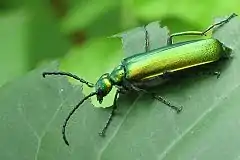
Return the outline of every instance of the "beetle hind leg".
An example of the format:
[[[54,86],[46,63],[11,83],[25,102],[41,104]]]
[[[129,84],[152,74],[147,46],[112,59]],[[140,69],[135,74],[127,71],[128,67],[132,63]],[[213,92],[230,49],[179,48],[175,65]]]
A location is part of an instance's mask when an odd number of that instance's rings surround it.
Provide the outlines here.
[[[174,110],[178,113],[180,113],[181,112],[183,108],[182,106],[178,107],[174,105],[169,101],[164,98],[163,97],[156,94],[148,91],[144,89],[138,87],[132,84],[126,80],[124,82],[125,86],[127,86],[133,90],[137,91],[138,92],[142,92],[150,95],[155,99],[161,102],[167,106]]]
[[[179,107],[172,104],[172,103],[161,96],[157,95],[153,93],[150,93],[154,99],[155,99],[161,102],[169,107],[174,110],[178,113],[180,113],[182,111],[183,107],[181,106],[179,106]]]
[[[236,16],[238,16],[234,13],[232,14],[227,18],[219,22],[215,23],[211,25],[206,29],[202,31],[189,31],[174,33],[169,36],[167,42],[168,45],[170,45],[174,42],[172,42],[173,37],[182,36],[186,36],[188,35],[193,36],[191,35],[200,36],[205,36],[207,32],[208,32],[216,27],[221,26],[227,23],[233,18]]]
[[[221,72],[219,71],[201,71],[203,72],[199,72],[198,75],[202,75],[211,76],[216,76],[218,80],[219,76],[220,78]]]

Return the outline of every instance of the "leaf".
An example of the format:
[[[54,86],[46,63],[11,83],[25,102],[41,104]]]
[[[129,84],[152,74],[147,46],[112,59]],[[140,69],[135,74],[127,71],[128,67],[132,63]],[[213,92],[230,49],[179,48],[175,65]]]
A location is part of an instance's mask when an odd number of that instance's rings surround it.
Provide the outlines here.
[[[30,69],[34,69],[37,66],[44,61],[48,61],[50,60],[59,58],[65,55],[69,49],[71,44],[70,43],[69,39],[62,33],[60,23],[56,16],[57,12],[52,11],[53,7],[50,2],[44,1],[32,1],[30,0],[26,2],[26,9],[30,16],[30,19],[29,24],[27,29],[28,33],[28,56],[29,64],[28,64]]]
[[[145,37],[146,32],[144,28],[145,27],[137,27],[137,28],[126,31],[123,33],[118,34],[113,36],[114,37],[120,37],[122,40],[123,48],[125,53],[125,57],[130,56],[134,54],[141,53],[145,52],[146,48],[145,49],[146,41],[146,35]],[[168,31],[166,27],[162,28],[159,26],[159,22],[156,21],[151,23],[146,26],[146,30],[148,31],[149,42],[149,46],[150,50],[152,50],[167,45],[167,44],[166,40],[168,35]]]
[[[67,136],[71,146],[67,148],[62,139],[61,130],[61,126],[64,120],[71,109],[79,100],[83,98],[80,85],[76,86],[68,83],[64,77],[46,77],[44,80],[41,76],[42,71],[51,71],[58,70],[55,63],[48,67],[43,67],[32,72],[16,81],[3,86],[0,90],[0,113],[1,123],[0,127],[1,131],[0,159],[17,160],[28,160],[36,159],[41,160],[60,159],[86,159],[90,160],[99,159],[110,160],[127,159],[221,159],[235,159],[239,158],[239,117],[238,96],[240,91],[239,84],[238,67],[239,69],[238,55],[240,43],[239,39],[240,21],[238,17],[232,20],[228,23],[214,32],[214,36],[218,38],[233,49],[234,58],[230,60],[224,65],[221,77],[217,81],[216,77],[192,77],[166,84],[158,89],[159,94],[165,97],[175,104],[183,105],[184,109],[181,114],[177,114],[166,106],[154,100],[147,96],[138,96],[134,94],[121,96],[118,102],[119,106],[117,114],[114,118],[105,138],[99,137],[97,133],[104,125],[109,113],[109,109],[102,109],[94,108],[89,101],[85,102],[83,106],[75,113],[71,119],[67,128]]]
[[[154,20],[155,19],[161,19],[173,17],[177,18],[182,23],[178,23],[178,26],[186,21],[187,21],[196,27],[200,27],[198,26],[204,27],[208,24],[211,19],[210,18],[214,16],[228,14],[234,11],[235,12],[239,13],[239,8],[237,7],[240,3],[236,0],[229,0],[228,2],[224,1],[212,0],[211,1],[205,0],[195,3],[193,1],[185,0],[180,1],[178,5],[172,5],[176,3],[176,1],[174,0],[163,0],[160,2],[157,0],[143,1],[145,0],[136,0],[132,9],[135,14],[136,17],[142,19]],[[171,23],[172,25],[176,22],[172,21]],[[193,28],[187,28],[190,29],[195,29]],[[197,8],[195,9],[192,8]],[[190,27],[192,26],[187,26]]]
[[[10,11],[1,11],[0,16],[0,46],[1,50],[0,59],[0,71],[1,73],[0,86],[7,82],[12,80],[24,74],[28,71],[33,69],[45,60],[53,59],[58,58],[62,55],[64,55],[69,48],[69,41],[62,33],[59,29],[60,28],[59,23],[51,9],[49,2],[41,1],[27,1],[23,3],[18,1],[13,0],[13,1],[2,2],[5,4],[6,3],[7,10],[13,7]],[[12,9],[16,7],[20,9]]]
[[[0,18],[0,46],[1,50],[0,59],[0,71],[1,73],[0,86],[7,82],[8,81],[13,79],[26,72],[28,67],[26,63],[26,53],[27,49],[26,44],[26,36],[25,38],[26,31],[25,29],[27,25],[28,17],[26,13],[22,10],[18,10],[18,11],[10,13],[4,13],[6,14],[1,13]],[[12,26],[16,26],[14,30],[12,30]]]
[[[103,0],[101,1],[93,0],[86,2],[87,1],[82,1],[76,0],[78,1],[73,1],[70,3],[71,5],[67,14],[64,18],[62,22],[62,31],[67,34],[78,31],[78,30],[82,31],[82,30],[86,31],[87,36],[94,37],[100,37],[104,35],[105,36],[110,34],[115,33],[121,29],[121,25],[119,21],[121,14],[119,5],[120,5],[119,1]],[[110,22],[115,25],[106,25],[107,22],[107,24]]]

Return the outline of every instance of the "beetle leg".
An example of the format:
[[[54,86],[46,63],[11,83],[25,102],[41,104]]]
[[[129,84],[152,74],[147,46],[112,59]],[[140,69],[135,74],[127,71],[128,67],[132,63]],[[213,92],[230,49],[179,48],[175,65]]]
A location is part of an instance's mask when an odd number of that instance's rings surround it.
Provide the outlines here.
[[[100,136],[105,136],[105,133],[111,122],[113,117],[115,114],[116,108],[117,110],[117,100],[120,93],[120,90],[117,90],[115,94],[113,105],[110,107],[112,108],[108,118],[106,122],[104,127],[103,128],[99,133]]]
[[[143,28],[144,28],[145,34],[145,52],[148,52],[150,50],[149,45],[149,34],[146,28],[146,24]]]
[[[124,84],[128,86],[129,88],[131,85],[132,90],[139,91],[137,92],[142,92],[148,94],[149,94],[155,99],[161,102],[169,107],[173,109],[178,113],[180,113],[183,107],[182,106],[178,107],[172,104],[172,103],[161,96],[158,95],[154,93],[152,93],[144,89],[140,88],[136,86],[135,86],[128,81],[126,80],[124,80]]]
[[[173,109],[178,113],[180,113],[181,112],[183,107],[182,106],[178,107],[172,104],[172,103],[161,96],[157,95],[158,94],[147,92],[153,96],[153,98],[163,103],[169,107]]]
[[[181,36],[192,35],[196,35],[194,36],[198,35],[201,36],[205,35],[205,33],[200,31],[186,31],[184,32],[180,32],[172,34],[168,37],[167,41],[167,45],[169,45],[173,44],[173,39],[172,41],[173,37]]]
[[[212,74],[217,76],[217,79],[220,77],[221,73],[220,71],[214,71],[216,72],[212,72]]]
[[[139,89],[145,93],[149,94],[155,99],[161,102],[166,105],[172,109],[173,109],[178,113],[180,113],[181,112],[183,107],[182,106],[178,107],[174,105],[169,101],[161,96],[154,93],[152,93],[148,91],[141,89]]]
[[[230,20],[231,19],[235,17],[236,16],[238,16],[234,13],[232,14],[227,18],[219,22],[215,23],[211,25],[206,29],[203,31],[190,31],[175,33],[170,35],[167,40],[167,44],[170,45],[174,42],[172,42],[173,37],[182,36],[190,35],[194,35],[205,36],[207,32],[218,26],[221,26],[229,22]]]
[[[115,86],[120,94],[126,94],[128,91],[128,89],[122,86]]]
[[[212,76],[216,76],[218,80],[219,76],[220,78],[221,72],[219,71],[202,71],[196,74],[199,75],[203,75]]]
[[[197,72],[194,72],[195,75],[201,75],[216,76],[218,80],[219,76],[220,78],[221,73],[220,71],[201,71]],[[165,71],[161,76],[161,78],[168,79],[172,78],[176,75],[171,74],[174,72],[169,71]],[[187,74],[183,74],[183,73],[179,75],[177,75],[177,77],[182,78],[186,78],[191,76],[192,74],[191,75]]]
[[[171,78],[171,76],[173,72],[171,71],[164,71],[162,75],[161,76],[161,77],[166,79]]]
[[[229,17],[219,22],[215,23],[211,25],[201,33],[205,34],[206,33],[215,27],[223,25],[227,23],[233,18],[238,15],[234,13],[232,13]]]

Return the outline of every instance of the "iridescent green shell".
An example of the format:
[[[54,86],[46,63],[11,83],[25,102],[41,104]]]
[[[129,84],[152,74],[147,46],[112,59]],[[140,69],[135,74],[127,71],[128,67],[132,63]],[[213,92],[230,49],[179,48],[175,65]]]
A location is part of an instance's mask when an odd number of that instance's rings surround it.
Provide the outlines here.
[[[182,43],[178,43],[160,48],[147,53],[143,53],[134,55],[123,60],[122,63],[125,68],[125,75],[126,79],[133,81],[139,81],[147,79],[164,74],[166,72],[173,72],[181,70],[195,66],[201,65],[219,60],[222,57],[226,55],[224,45],[217,40],[212,38],[208,39],[183,42]]]

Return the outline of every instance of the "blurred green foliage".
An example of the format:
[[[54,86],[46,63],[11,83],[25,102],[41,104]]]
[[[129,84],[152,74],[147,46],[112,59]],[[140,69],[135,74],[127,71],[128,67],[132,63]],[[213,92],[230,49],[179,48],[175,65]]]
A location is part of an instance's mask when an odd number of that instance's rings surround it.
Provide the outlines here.
[[[115,65],[119,63],[120,59],[123,57],[121,45],[121,41],[109,37],[125,30],[157,20],[161,21],[161,24],[168,26],[171,32],[190,30],[201,30],[210,24],[213,17],[227,15],[233,12],[240,13],[239,9],[240,1],[236,0],[222,1],[224,0],[213,0],[209,1],[205,0],[200,1],[182,0],[176,2],[175,0],[123,0],[119,1],[107,0],[36,0],[0,0],[0,46],[1,50],[0,59],[0,74],[1,72],[0,86],[18,77],[35,68],[40,64],[49,62],[56,59],[60,60],[62,69],[67,71],[76,73],[85,78],[94,81],[102,73],[107,71]]]

